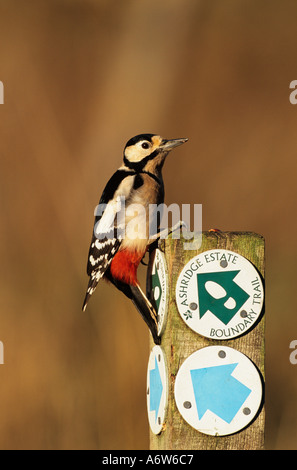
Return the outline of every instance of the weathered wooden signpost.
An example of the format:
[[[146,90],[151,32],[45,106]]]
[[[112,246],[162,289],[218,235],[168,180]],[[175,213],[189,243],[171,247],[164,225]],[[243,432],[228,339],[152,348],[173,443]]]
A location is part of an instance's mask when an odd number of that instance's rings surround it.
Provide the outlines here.
[[[161,346],[155,346],[152,340],[147,375],[147,403],[150,428],[150,450],[162,450],[263,449],[264,445],[264,296],[264,238],[258,234],[247,232],[203,232],[201,246],[195,250],[184,250],[184,240],[168,238],[160,241],[157,249],[151,254],[147,286],[147,292],[158,311],[161,339]]]

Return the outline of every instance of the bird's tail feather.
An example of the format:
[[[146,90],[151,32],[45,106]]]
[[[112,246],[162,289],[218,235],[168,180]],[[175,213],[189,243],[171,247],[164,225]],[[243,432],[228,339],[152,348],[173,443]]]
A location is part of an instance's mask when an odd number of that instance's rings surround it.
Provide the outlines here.
[[[158,334],[158,329],[157,314],[154,308],[145,295],[141,289],[139,284],[133,285],[126,284],[113,278],[107,270],[106,275],[107,279],[111,282],[130,299],[131,299],[137,309],[148,326],[151,332],[155,344],[160,344],[161,340]]]
[[[96,288],[101,276],[99,274],[95,273],[95,274],[91,276],[89,282],[82,308],[83,312],[85,311],[89,300],[91,296]]]
[[[139,285],[129,285],[115,279],[111,276],[110,277],[109,270],[106,274],[106,278],[110,281],[130,299],[131,299],[137,309],[148,326],[151,332],[155,344],[160,344],[161,341],[158,335],[158,329],[157,314],[154,308],[145,295]],[[85,311],[88,302],[90,297],[96,288],[101,276],[99,275],[93,275],[90,279],[86,294],[83,305],[83,311]]]

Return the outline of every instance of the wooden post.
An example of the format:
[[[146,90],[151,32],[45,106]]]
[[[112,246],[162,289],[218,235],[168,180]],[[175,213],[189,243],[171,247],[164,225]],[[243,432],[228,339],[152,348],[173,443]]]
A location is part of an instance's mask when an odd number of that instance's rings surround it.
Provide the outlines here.
[[[262,312],[258,322],[247,333],[233,339],[221,341],[206,338],[192,331],[184,322],[178,312],[175,297],[176,284],[179,274],[188,261],[198,254],[213,249],[226,249],[237,253],[248,259],[258,271],[264,281],[264,240],[262,236],[249,232],[203,232],[202,244],[198,251],[188,251],[183,249],[183,241],[170,238],[159,241],[159,249],[163,251],[167,262],[169,290],[168,315],[165,330],[162,336],[161,346],[166,357],[168,369],[169,395],[166,421],[164,428],[160,434],[156,435],[150,431],[150,450],[195,450],[234,450],[239,449],[250,450],[264,449],[264,405],[262,404],[258,414],[246,428],[234,434],[225,436],[212,436],[201,433],[193,428],[183,419],[176,406],[174,395],[175,378],[180,367],[187,357],[199,349],[212,345],[222,345],[231,347],[245,354],[256,366],[264,379],[264,330],[265,326],[264,313]],[[154,345],[151,339],[151,349]]]

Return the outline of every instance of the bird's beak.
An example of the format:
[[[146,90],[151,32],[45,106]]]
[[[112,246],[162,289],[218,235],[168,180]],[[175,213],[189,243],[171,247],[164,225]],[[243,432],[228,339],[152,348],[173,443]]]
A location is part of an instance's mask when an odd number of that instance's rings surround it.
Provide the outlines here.
[[[160,148],[165,151],[167,151],[171,150],[176,147],[188,141],[188,138],[181,138],[177,139],[173,139],[169,140],[163,139],[161,143]]]

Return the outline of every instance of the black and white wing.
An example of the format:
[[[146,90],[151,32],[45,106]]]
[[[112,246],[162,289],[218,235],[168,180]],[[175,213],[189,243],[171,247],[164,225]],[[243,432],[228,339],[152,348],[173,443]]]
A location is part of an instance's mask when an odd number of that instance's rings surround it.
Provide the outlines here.
[[[93,293],[100,279],[102,278],[119,248],[122,240],[122,238],[118,228],[114,224],[116,211],[112,200],[107,205],[105,210],[101,217],[96,217],[94,226],[94,230],[88,256],[87,273],[90,278],[83,306],[83,311],[85,311],[89,298]]]
[[[92,239],[89,251],[87,267],[87,273],[90,278],[83,306],[83,311],[85,311],[89,298],[93,293],[99,281],[103,276],[111,263],[114,256],[119,249],[123,238],[124,229],[123,225],[124,221],[121,220],[121,216],[124,206],[125,201],[121,199],[121,193],[129,192],[134,180],[134,176],[128,171],[118,170],[109,181],[104,190],[97,208]],[[115,197],[117,192],[119,196]]]

